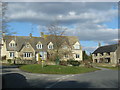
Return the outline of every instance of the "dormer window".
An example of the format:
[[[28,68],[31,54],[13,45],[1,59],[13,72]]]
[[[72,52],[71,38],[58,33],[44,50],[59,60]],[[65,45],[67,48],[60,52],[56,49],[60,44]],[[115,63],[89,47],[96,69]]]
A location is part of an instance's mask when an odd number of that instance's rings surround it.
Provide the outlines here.
[[[63,49],[67,49],[68,48],[65,44],[63,47]]]
[[[29,44],[26,44],[26,48],[29,48]]]
[[[53,45],[48,45],[48,49],[53,49]]]
[[[9,44],[10,47],[15,47],[17,45],[13,39]]]
[[[80,49],[80,45],[79,42],[77,42],[73,45],[74,49]]]
[[[51,41],[48,45],[48,49],[53,49],[53,43]]]
[[[38,44],[36,45],[37,49],[42,49],[43,45],[42,44]]]
[[[10,43],[9,46],[11,47],[15,47],[15,43]]]

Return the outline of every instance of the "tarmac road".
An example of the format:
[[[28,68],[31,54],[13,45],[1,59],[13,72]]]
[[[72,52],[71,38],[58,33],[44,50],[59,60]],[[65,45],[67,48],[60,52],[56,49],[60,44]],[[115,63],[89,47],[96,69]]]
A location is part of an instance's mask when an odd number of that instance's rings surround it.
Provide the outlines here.
[[[9,67],[9,66],[2,69],[2,73],[0,74],[3,78],[3,83],[2,83],[3,88],[49,88],[47,89],[52,88],[118,88],[118,71],[116,70],[112,70],[101,68],[102,69],[94,72],[93,72],[81,74],[65,75],[48,74],[36,74],[24,72],[20,70],[16,67]]]

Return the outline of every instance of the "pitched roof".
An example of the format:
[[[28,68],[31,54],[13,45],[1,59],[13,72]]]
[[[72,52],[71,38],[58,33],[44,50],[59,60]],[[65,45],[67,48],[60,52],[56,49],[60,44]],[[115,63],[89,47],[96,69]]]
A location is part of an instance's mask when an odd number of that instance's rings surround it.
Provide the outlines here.
[[[114,45],[110,45],[102,46],[96,49],[93,53],[94,54],[98,53],[111,52],[115,52],[116,48],[117,50],[118,44],[112,44]]]
[[[6,41],[6,46],[8,51],[14,51],[15,50],[20,51],[21,50],[23,46],[25,46],[28,41],[34,49],[36,51],[40,51],[41,50],[45,51],[48,49],[46,48],[49,42],[52,42],[54,45],[55,42],[53,38],[54,38],[53,35],[47,35],[47,36],[43,38],[44,37],[35,37],[31,36],[33,37],[27,36],[9,36],[7,35],[3,37],[3,40]],[[76,38],[78,37],[72,36],[63,36],[59,38],[62,39],[60,40],[64,42],[65,41],[72,45],[76,43],[74,42],[80,41]],[[13,48],[9,47],[9,43],[13,40],[17,43],[17,47],[15,48]],[[43,48],[41,49],[37,49],[36,46],[38,42],[41,42],[43,44]]]

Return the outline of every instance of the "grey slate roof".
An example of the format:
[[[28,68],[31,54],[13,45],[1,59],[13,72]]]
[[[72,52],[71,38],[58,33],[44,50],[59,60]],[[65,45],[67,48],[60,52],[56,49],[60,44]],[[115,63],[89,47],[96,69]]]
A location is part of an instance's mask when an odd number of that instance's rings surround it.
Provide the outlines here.
[[[3,37],[3,40],[6,41],[6,46],[8,51],[15,51],[13,50],[19,51],[23,48],[22,47],[26,45],[26,43],[28,43],[29,42],[36,52],[37,51],[41,51],[39,50],[46,51],[47,51],[47,46],[51,41],[54,45],[54,40],[50,39],[54,37],[49,35],[45,38],[41,37],[35,37],[31,36],[33,37],[27,36],[7,36],[7,35]],[[60,38],[65,40],[63,41],[67,41],[66,42],[71,44],[72,45],[76,43],[74,42],[80,41],[76,38],[78,37],[72,36],[62,36],[62,38]],[[13,40],[16,41],[17,45],[17,46],[18,47],[14,48],[9,47],[9,43]],[[37,49],[36,46],[39,41],[43,44],[43,49]]]
[[[116,48],[117,50],[118,44],[114,44],[112,45],[102,46],[96,49],[92,54],[100,53],[109,52],[115,52]]]

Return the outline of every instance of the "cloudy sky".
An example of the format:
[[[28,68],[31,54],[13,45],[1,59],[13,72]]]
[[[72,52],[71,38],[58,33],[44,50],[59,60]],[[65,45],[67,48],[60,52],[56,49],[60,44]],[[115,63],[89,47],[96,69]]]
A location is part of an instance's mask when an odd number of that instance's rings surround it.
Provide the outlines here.
[[[20,36],[28,36],[32,31],[34,37],[35,36],[40,36],[40,35],[39,31],[44,32],[46,31],[46,27],[47,25],[52,23],[57,19],[59,22],[61,26],[68,28],[66,32],[67,35],[78,36],[79,39],[82,46],[83,46],[83,50],[87,50],[89,52],[93,52],[96,48],[98,46],[98,42],[101,42],[102,45],[117,43],[118,35],[118,6],[117,8],[118,3],[116,2],[9,2],[8,4],[8,8],[7,15],[10,21],[9,26],[10,24],[10,30],[17,32],[17,35]]]

